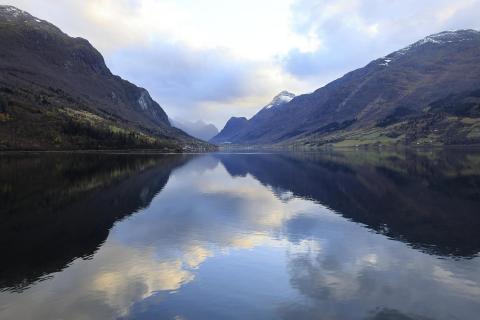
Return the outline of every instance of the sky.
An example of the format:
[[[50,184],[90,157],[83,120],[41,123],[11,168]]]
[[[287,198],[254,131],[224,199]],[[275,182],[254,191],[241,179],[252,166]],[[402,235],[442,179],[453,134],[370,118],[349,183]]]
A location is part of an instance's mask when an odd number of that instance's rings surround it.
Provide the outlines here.
[[[56,25],[69,35],[88,39],[103,55],[112,72],[146,89],[173,119],[193,121],[202,120],[221,128],[231,116],[252,116],[283,89],[298,94],[309,93],[350,71],[364,66],[370,61],[402,48],[426,36],[446,30],[469,29],[480,29],[480,0],[237,0],[10,0],[8,3]]]

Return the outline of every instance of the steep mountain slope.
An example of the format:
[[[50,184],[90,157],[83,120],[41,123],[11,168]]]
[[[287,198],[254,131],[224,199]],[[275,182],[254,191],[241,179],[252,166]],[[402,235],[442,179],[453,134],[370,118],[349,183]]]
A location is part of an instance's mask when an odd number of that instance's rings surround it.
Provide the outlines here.
[[[234,140],[236,135],[240,132],[247,126],[248,122],[247,118],[243,117],[231,117],[227,122],[223,129],[214,137],[209,142],[216,143],[230,143],[231,140]]]
[[[150,96],[147,90],[138,87],[112,74],[107,67],[101,54],[85,39],[69,37],[54,25],[36,18],[25,12],[11,6],[0,6],[0,149],[56,149],[145,147],[173,150],[187,149],[206,146],[181,131],[172,127],[165,112]]]
[[[201,120],[193,122],[191,121],[186,121],[176,120],[170,119],[170,123],[175,127],[182,130],[192,136],[196,138],[200,139],[204,141],[208,141],[219,133],[218,129],[212,124],[208,124]]]
[[[298,96],[282,107],[282,110],[267,118],[249,122],[230,142],[238,144],[288,144],[314,146],[329,144],[340,145],[377,144],[461,144],[480,143],[480,122],[478,116],[478,91],[480,87],[480,32],[473,30],[461,30],[452,32],[444,32],[430,36],[403,49],[371,62],[366,66],[349,73],[310,94]],[[466,108],[468,113],[458,112]]]
[[[251,128],[260,127],[262,123],[268,122],[270,118],[282,112],[284,106],[294,98],[296,95],[287,91],[282,91],[272,99],[272,101],[264,107],[256,114],[252,118],[248,120],[245,118],[239,118],[231,117],[221,132],[210,141],[214,143],[220,144],[233,142],[237,143],[239,139],[245,139],[244,135],[248,139]]]

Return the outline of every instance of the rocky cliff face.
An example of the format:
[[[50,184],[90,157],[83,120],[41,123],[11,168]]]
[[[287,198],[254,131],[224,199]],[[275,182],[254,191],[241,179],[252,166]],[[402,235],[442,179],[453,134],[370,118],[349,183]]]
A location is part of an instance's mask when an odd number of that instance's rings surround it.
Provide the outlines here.
[[[0,148],[31,149],[82,148],[163,147],[181,149],[186,146],[196,145],[200,143],[177,129],[171,127],[166,113],[151,97],[146,89],[141,88],[112,74],[106,65],[102,56],[86,39],[69,37],[54,25],[34,17],[23,11],[11,6],[0,6],[0,93],[2,104],[0,120],[2,124],[0,131]]]
[[[451,111],[460,103],[452,101],[456,97],[467,96],[480,88],[480,32],[473,30],[460,30],[453,32],[444,32],[427,37],[405,48],[373,61],[366,66],[351,72],[312,93],[295,97],[281,108],[281,112],[272,113],[271,116],[251,122],[230,142],[241,144],[274,144],[295,143],[316,145],[331,144],[361,144],[366,141],[370,143],[400,143],[404,144],[429,142],[441,144],[474,143],[480,142],[480,133],[477,119],[472,116],[452,116]],[[450,113],[433,107],[439,100],[450,98]],[[469,103],[475,103],[475,97],[469,97]]]

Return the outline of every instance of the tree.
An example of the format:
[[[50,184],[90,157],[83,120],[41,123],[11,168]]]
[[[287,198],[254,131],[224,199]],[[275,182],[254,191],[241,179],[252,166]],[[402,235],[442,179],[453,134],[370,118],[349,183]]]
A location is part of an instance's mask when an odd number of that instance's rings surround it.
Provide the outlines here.
[[[0,113],[6,113],[7,111],[8,105],[8,101],[5,99],[6,98],[0,95]]]

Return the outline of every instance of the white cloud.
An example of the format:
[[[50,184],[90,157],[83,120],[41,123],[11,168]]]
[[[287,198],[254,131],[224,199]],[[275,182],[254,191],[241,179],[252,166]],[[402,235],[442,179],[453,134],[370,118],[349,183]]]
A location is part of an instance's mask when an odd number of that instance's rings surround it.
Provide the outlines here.
[[[318,86],[332,80],[353,69],[361,67],[372,60],[404,47],[428,35],[451,29],[480,28],[480,20],[474,18],[480,10],[480,1],[476,0],[453,1],[439,0],[429,0],[420,2],[411,0],[399,1],[359,0],[344,0],[340,1],[328,0],[317,1],[311,0],[300,0],[293,5],[294,18],[294,28],[299,34],[314,33],[322,45],[316,51],[305,53],[301,52],[298,48],[294,48],[283,60],[286,70],[299,77],[308,78],[312,81],[318,81]]]

